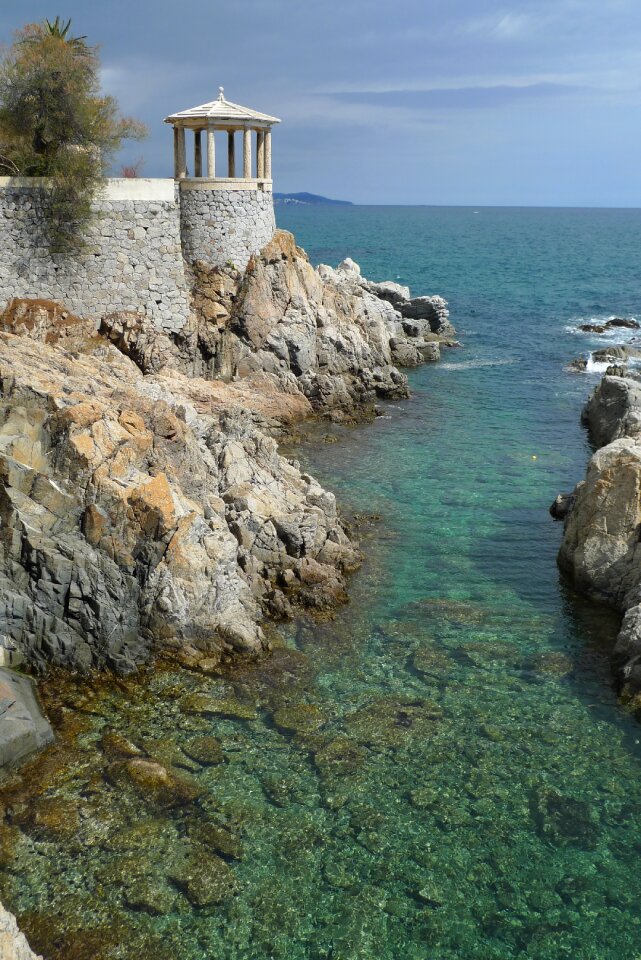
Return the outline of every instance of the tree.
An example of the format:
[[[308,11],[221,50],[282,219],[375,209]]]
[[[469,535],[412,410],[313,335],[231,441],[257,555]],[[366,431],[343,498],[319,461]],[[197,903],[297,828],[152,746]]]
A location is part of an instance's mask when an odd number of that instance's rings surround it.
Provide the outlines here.
[[[101,94],[99,79],[100,62],[97,48],[87,44],[86,37],[70,36],[71,21],[64,22],[57,16],[54,21],[28,25],[21,30],[0,63],[0,169],[12,175],[50,178],[45,205],[49,237],[54,250],[80,245],[91,217],[92,202],[99,188],[104,170],[126,138],[140,139],[145,133],[144,127],[133,119],[122,116],[115,98]]]

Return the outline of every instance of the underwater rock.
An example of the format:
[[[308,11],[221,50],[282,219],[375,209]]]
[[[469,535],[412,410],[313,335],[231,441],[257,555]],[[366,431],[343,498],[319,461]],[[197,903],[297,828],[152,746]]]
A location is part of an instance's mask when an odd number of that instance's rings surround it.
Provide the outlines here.
[[[183,751],[190,757],[198,763],[204,766],[213,765],[220,763],[224,760],[224,755],[220,741],[215,736],[202,736],[191,739],[183,745]]]
[[[184,806],[194,802],[202,793],[202,789],[196,782],[185,777],[170,774],[164,766],[152,760],[135,758],[127,761],[112,763],[107,770],[107,776],[110,782],[117,786],[132,786],[139,795],[147,801],[166,807]]]
[[[197,844],[212,851],[225,859],[239,860],[243,859],[243,845],[237,834],[223,826],[213,823],[196,822],[189,822],[188,829],[189,837]]]
[[[56,839],[69,840],[77,835],[80,824],[77,804],[62,797],[45,797],[37,797],[26,809],[23,814],[14,817],[15,822],[33,836],[44,839]]]
[[[411,661],[412,667],[419,673],[424,676],[439,680],[444,680],[450,675],[456,665],[447,654],[433,646],[424,645],[415,650],[412,656]]]
[[[257,720],[257,712],[251,704],[244,703],[232,697],[218,698],[204,694],[194,693],[186,696],[181,702],[181,710],[186,713],[207,716],[223,716],[239,720]]]
[[[134,744],[122,735],[114,731],[107,731],[102,737],[100,741],[100,745],[105,755],[111,759],[123,759],[136,757],[142,755],[142,751]]]
[[[344,722],[347,732],[356,742],[375,750],[400,747],[413,738],[425,739],[432,735],[436,724],[443,717],[443,711],[437,704],[419,698],[405,697],[380,697],[344,718]]]
[[[170,867],[169,878],[185,895],[193,907],[202,908],[220,904],[237,890],[237,884],[233,871],[225,861],[218,857],[204,851],[187,859],[177,866]]]
[[[552,787],[538,786],[532,792],[530,800],[531,815],[538,834],[544,839],[558,846],[574,846],[588,850],[596,846],[601,831],[597,814],[587,802],[564,795]]]
[[[155,916],[160,916],[168,914],[174,910],[176,903],[176,894],[158,877],[143,877],[132,879],[124,884],[123,891],[123,899],[126,905],[135,910],[140,910]]]
[[[318,707],[312,704],[300,703],[280,707],[274,712],[272,717],[274,725],[280,730],[285,733],[305,735],[318,729],[325,722],[326,717]]]

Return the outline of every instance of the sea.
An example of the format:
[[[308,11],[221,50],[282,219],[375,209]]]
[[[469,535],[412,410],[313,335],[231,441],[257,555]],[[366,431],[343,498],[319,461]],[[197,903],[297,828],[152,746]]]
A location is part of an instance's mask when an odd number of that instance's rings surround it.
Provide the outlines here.
[[[87,695],[68,752],[32,779],[52,810],[74,812],[72,829],[30,814],[28,799],[0,871],[0,894],[47,960],[300,960],[638,960],[641,956],[641,724],[618,700],[609,660],[619,622],[615,612],[578,596],[555,563],[563,529],[547,512],[555,496],[583,478],[591,450],[579,413],[601,372],[590,353],[602,345],[634,340],[634,329],[601,336],[579,331],[582,323],[641,317],[641,210],[283,205],[276,208],[279,227],[293,231],[314,264],[354,258],[367,278],[408,284],[413,295],[436,294],[446,297],[461,346],[443,350],[441,361],[409,371],[410,399],[381,403],[375,422],[351,427],[321,422],[296,448],[295,457],[334,493],[366,559],[350,583],[350,602],[326,623],[304,620],[277,628],[272,661],[220,679],[164,669],[137,684],[118,684]],[[201,787],[202,795],[189,809],[158,806],[110,784],[101,750],[106,731],[173,753],[173,763]],[[188,718],[179,706],[189,691],[241,701],[248,709]],[[206,735],[219,738],[225,762],[189,764]],[[567,366],[579,356],[591,361],[582,373]]]

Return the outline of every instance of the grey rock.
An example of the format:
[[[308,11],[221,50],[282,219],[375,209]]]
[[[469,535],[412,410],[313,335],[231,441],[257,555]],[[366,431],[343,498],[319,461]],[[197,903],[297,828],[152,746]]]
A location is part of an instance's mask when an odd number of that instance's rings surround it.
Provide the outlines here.
[[[6,668],[0,667],[0,767],[15,763],[53,741],[53,732],[48,722],[43,715],[36,697],[32,681],[27,677],[16,674]]]
[[[0,904],[0,959],[5,960],[42,960],[41,956],[36,956],[31,950],[24,935],[20,932],[15,917]]]
[[[589,428],[592,439],[596,446],[600,447],[622,437],[635,437],[641,433],[641,384],[632,379],[606,374],[602,379],[588,400],[582,412],[582,422]]]
[[[574,502],[574,493],[559,493],[551,505],[549,509],[550,514],[554,520],[564,520],[571,510]]]

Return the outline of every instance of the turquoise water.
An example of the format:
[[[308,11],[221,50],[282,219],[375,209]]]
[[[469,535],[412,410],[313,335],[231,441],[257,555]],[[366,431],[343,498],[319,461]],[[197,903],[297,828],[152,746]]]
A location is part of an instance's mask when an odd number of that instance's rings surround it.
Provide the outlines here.
[[[641,728],[617,702],[607,661],[618,621],[609,611],[577,598],[559,576],[555,561],[561,530],[546,513],[552,498],[582,477],[589,450],[577,418],[593,379],[564,371],[565,363],[601,342],[575,332],[580,319],[641,314],[641,211],[415,208],[278,208],[278,219],[318,263],[353,256],[368,277],[409,283],[414,294],[439,293],[447,298],[463,347],[410,374],[412,399],[384,406],[384,416],[365,428],[321,427],[297,454],[339,496],[368,557],[351,584],[351,603],[329,624],[298,623],[283,630],[272,660],[217,679],[175,670],[81,695],[69,692],[56,716],[73,749],[57,748],[29,770],[29,803],[18,790],[5,796],[10,824],[0,838],[0,892],[48,960],[171,958],[175,960],[435,960],[512,958],[626,960],[641,957]],[[166,765],[182,785],[182,801],[124,777],[105,732],[118,731]]]

